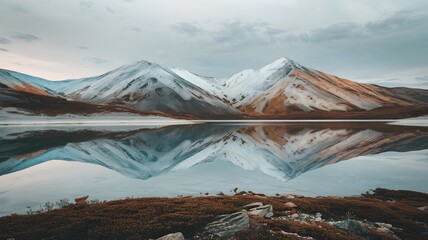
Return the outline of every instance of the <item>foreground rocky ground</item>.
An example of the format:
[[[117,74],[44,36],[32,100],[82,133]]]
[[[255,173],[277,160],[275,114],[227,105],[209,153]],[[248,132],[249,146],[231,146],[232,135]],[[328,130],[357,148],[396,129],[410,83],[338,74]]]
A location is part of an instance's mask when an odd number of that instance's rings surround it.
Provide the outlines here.
[[[77,200],[75,204],[62,204],[63,208],[57,209],[49,208],[40,213],[24,215],[13,215],[0,218],[0,240],[7,239],[155,239],[160,238],[164,240],[171,239],[428,239],[428,194],[406,191],[397,191],[382,189],[377,189],[359,197],[323,197],[313,198],[287,194],[272,196],[266,196],[249,192],[239,192],[232,196],[177,197],[173,198],[142,198],[90,203],[85,198]]]

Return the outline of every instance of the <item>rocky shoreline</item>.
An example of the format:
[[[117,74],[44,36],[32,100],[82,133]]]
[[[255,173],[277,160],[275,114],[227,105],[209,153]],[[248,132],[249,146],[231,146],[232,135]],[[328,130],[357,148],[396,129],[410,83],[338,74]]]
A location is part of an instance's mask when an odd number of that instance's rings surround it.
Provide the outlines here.
[[[231,196],[224,195],[196,197],[186,196],[171,198],[134,198],[104,202],[89,202],[87,197],[77,198],[74,204],[64,204],[59,208],[51,208],[35,214],[31,212],[26,215],[13,215],[0,218],[0,239],[148,239],[176,240],[181,239],[428,239],[428,194],[409,191],[398,190],[376,189],[369,193],[353,197],[307,197],[291,194],[279,194],[272,196],[243,191]]]

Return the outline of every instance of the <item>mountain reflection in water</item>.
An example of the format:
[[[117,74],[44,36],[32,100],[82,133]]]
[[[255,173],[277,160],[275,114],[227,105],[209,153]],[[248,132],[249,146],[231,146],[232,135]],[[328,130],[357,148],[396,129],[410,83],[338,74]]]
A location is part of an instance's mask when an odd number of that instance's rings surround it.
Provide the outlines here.
[[[5,127],[0,130],[0,175],[16,172],[55,159],[96,164],[113,170],[130,178],[146,179],[171,172],[179,171],[210,162],[227,161],[245,170],[256,170],[282,181],[293,179],[306,172],[355,157],[391,151],[403,152],[428,149],[428,129],[419,127],[393,126],[381,123],[292,123],[276,124],[241,125],[235,124],[201,124],[155,128],[125,129],[114,129],[73,127],[46,129]]]

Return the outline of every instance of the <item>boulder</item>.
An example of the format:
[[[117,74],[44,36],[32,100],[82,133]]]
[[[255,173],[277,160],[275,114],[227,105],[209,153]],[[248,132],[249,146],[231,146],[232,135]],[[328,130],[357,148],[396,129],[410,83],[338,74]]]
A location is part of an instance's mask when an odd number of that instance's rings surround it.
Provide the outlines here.
[[[161,237],[156,240],[185,240],[185,239],[184,235],[180,232],[176,232],[178,233],[171,233],[162,237]]]
[[[292,220],[293,219],[298,219],[299,218],[299,214],[295,213],[290,216]]]
[[[296,198],[295,195],[289,193],[286,193],[282,194],[277,194],[277,196],[282,197],[289,198],[287,199],[292,199]]]
[[[237,212],[231,214],[218,216],[215,221],[208,224],[204,229],[206,233],[213,236],[217,236],[222,238],[232,236],[236,232],[249,227],[250,223],[248,215],[242,212]]]
[[[385,223],[379,222],[375,222],[375,223],[378,227],[382,227],[388,229],[388,230],[392,229],[392,224]]]
[[[249,204],[248,204],[242,207],[242,208],[247,210],[258,207],[263,206],[263,203],[261,202],[254,202]]]
[[[267,215],[266,213],[264,217],[266,218],[270,218],[274,216],[273,212],[268,212]]]
[[[385,227],[380,227],[376,229],[376,232],[383,233],[389,233],[390,230]]]
[[[297,205],[291,202],[288,202],[284,204],[286,206],[284,207],[291,208],[296,208],[297,206]]]
[[[264,217],[269,213],[273,211],[273,209],[272,205],[268,204],[269,205],[266,205],[250,209],[251,210],[246,213],[249,215]]]
[[[420,210],[423,211],[428,211],[428,206],[422,206],[417,208]]]

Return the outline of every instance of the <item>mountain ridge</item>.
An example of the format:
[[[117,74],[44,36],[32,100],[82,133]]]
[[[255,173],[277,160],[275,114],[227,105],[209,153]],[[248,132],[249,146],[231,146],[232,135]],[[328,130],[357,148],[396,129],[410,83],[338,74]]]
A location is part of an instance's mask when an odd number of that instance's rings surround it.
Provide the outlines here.
[[[99,105],[121,106],[143,112],[169,115],[179,118],[212,118],[216,119],[265,118],[291,119],[300,117],[309,118],[320,116],[324,118],[339,118],[357,114],[361,119],[366,112],[367,118],[379,118],[375,111],[390,108],[399,116],[418,116],[421,112],[428,115],[428,90],[405,88],[388,88],[375,85],[358,83],[306,67],[290,59],[282,57],[259,69],[247,69],[237,73],[228,78],[205,77],[177,67],[172,68],[143,60],[120,67],[98,76],[64,81],[51,81],[12,71],[0,69],[0,87],[12,89],[38,95],[44,95]],[[11,107],[4,104],[0,95],[0,107]],[[410,114],[409,108],[415,108],[415,115]]]

